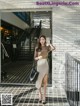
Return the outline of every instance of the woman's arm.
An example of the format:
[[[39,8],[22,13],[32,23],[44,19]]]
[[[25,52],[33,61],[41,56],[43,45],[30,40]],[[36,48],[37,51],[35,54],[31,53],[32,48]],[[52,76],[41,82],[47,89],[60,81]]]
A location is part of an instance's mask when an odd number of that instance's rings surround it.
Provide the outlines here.
[[[49,44],[48,47],[49,52],[55,50],[55,47],[51,44]]]
[[[55,50],[55,47],[51,44],[49,44],[51,52],[53,50]]]
[[[36,60],[37,55],[38,57],[38,52],[36,51],[37,47],[35,47],[34,56],[34,60]]]
[[[39,56],[34,59],[36,60],[42,59],[42,56]]]

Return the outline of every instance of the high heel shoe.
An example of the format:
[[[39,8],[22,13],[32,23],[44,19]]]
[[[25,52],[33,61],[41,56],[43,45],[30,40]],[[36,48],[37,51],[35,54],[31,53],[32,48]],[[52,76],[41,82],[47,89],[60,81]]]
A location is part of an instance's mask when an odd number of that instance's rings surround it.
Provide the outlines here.
[[[41,104],[42,100],[42,96],[43,95],[39,94],[39,101]]]
[[[40,98],[39,100],[40,104],[42,101]]]
[[[43,104],[46,104],[46,100],[45,97],[42,101]]]

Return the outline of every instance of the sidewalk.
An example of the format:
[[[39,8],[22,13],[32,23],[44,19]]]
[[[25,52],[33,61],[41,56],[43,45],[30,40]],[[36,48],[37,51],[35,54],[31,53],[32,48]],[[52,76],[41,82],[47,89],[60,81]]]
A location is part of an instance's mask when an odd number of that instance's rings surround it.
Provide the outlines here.
[[[0,86],[0,94],[3,93],[12,93],[13,97],[13,106],[43,106],[43,104],[38,102],[38,90],[34,90],[36,89],[32,87],[22,86]],[[62,88],[58,88],[54,87],[55,88],[47,87],[47,91],[46,96],[47,104],[46,102],[45,106],[69,106],[68,102],[67,101],[66,95],[63,89]],[[43,87],[42,89],[42,94],[43,92]]]

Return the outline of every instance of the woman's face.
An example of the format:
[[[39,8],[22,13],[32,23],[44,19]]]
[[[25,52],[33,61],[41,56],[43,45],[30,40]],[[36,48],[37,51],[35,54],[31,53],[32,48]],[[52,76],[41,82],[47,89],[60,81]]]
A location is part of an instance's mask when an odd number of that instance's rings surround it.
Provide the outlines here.
[[[41,45],[44,45],[46,41],[44,37],[41,37],[40,40]]]

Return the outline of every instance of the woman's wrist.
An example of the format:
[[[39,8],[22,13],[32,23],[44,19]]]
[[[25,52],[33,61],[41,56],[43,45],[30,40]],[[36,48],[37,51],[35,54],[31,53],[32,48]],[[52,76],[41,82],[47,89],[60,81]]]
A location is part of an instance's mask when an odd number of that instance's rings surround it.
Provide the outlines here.
[[[35,60],[38,60],[38,57],[36,57]]]
[[[42,57],[43,56],[38,56],[38,59],[41,59]]]
[[[36,60],[42,59],[42,56],[39,56],[34,59]]]

